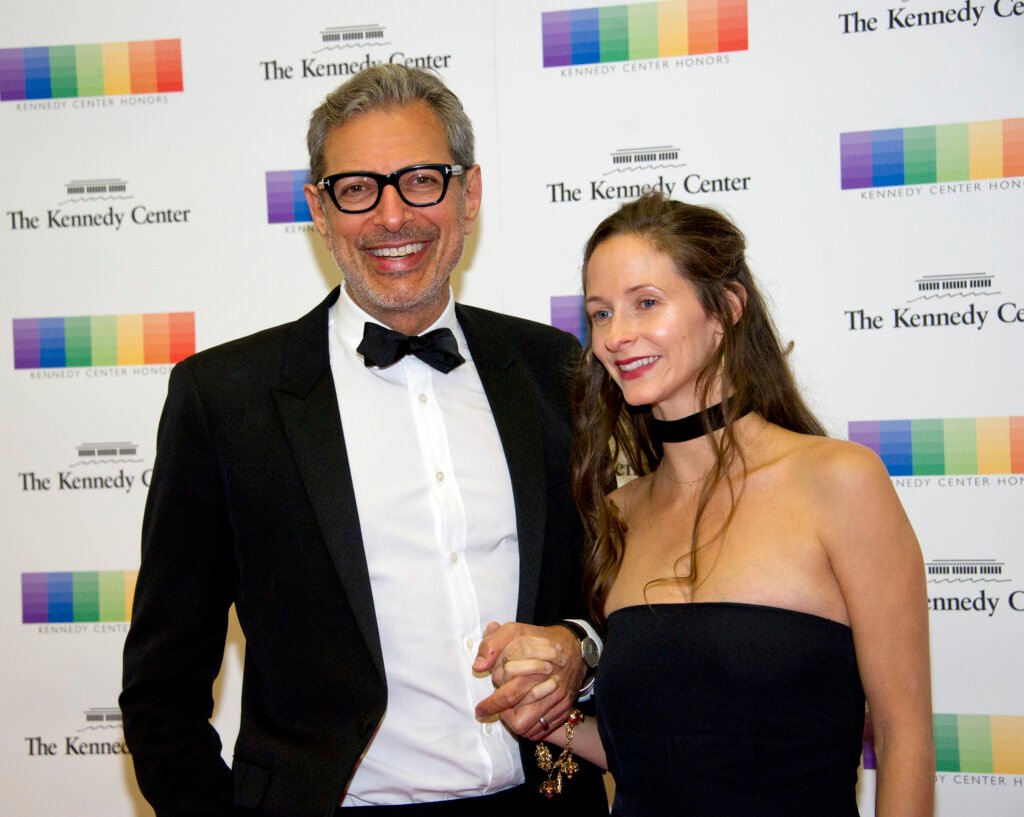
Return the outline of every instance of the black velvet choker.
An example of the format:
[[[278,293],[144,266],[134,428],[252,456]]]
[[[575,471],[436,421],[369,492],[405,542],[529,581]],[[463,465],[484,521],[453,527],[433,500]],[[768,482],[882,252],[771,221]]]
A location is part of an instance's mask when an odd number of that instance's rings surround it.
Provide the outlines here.
[[[653,439],[660,443],[675,443],[684,442],[695,439],[703,435],[705,431],[700,412],[679,419],[667,421],[650,417],[650,429]],[[711,431],[717,430],[726,425],[721,403],[709,407],[706,411]],[[733,419],[737,420],[748,413],[749,409],[743,409]]]

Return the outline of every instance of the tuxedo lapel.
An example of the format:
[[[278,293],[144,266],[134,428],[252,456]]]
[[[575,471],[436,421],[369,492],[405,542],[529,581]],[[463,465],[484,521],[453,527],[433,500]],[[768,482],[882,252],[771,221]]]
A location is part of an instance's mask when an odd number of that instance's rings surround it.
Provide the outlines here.
[[[332,559],[354,615],[381,679],[386,677],[350,468],[341,425],[337,395],[331,371],[328,341],[328,309],[339,296],[336,288],[322,304],[294,324],[286,342],[280,384],[274,391],[274,398],[297,465]]]
[[[532,622],[536,605],[546,522],[546,491],[542,428],[531,395],[535,390],[528,381],[522,362],[513,353],[515,342],[503,334],[494,322],[478,311],[456,304],[456,313],[489,402],[506,457],[513,490],[520,558],[517,620]]]

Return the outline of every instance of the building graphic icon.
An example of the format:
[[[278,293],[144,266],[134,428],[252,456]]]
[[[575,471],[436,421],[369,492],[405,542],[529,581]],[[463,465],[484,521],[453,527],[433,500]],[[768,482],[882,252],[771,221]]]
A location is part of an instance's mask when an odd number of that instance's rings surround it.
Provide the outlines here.
[[[127,182],[122,179],[90,179],[88,180],[73,180],[65,183],[65,190],[68,196],[88,196],[127,193]]]
[[[383,27],[375,24],[370,25],[327,27],[320,32],[322,42],[326,44],[341,44],[351,45],[382,44],[385,31]]]
[[[931,560],[926,563],[927,582],[945,583],[950,582],[1004,582],[1010,579],[1003,577],[1005,563],[991,559],[957,559],[953,560]]]

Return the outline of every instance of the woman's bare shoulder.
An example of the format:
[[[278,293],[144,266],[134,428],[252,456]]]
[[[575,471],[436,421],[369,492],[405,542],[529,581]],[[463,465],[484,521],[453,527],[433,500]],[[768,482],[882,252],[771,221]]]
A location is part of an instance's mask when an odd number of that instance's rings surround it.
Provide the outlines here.
[[[628,514],[628,510],[634,499],[642,489],[642,487],[649,478],[649,475],[632,478],[618,487],[607,495],[607,500],[614,505],[620,515],[624,518]]]
[[[785,466],[786,470],[801,480],[806,480],[825,489],[840,489],[844,486],[852,488],[866,483],[889,482],[885,467],[875,452],[860,444],[844,440],[798,433],[772,426],[773,439],[770,446],[774,460]]]

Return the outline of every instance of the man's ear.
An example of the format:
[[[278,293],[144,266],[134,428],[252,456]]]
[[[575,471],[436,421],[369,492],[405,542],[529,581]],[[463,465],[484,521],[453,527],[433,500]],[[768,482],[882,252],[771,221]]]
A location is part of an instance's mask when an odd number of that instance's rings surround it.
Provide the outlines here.
[[[308,183],[304,185],[303,190],[309,209],[311,216],[318,231],[324,241],[329,242],[330,238],[326,215],[324,211],[319,189],[314,185]]]
[[[480,166],[476,164],[466,170],[466,179],[464,207],[464,229],[467,236],[471,234],[474,227],[480,210],[482,199],[482,175]]]

